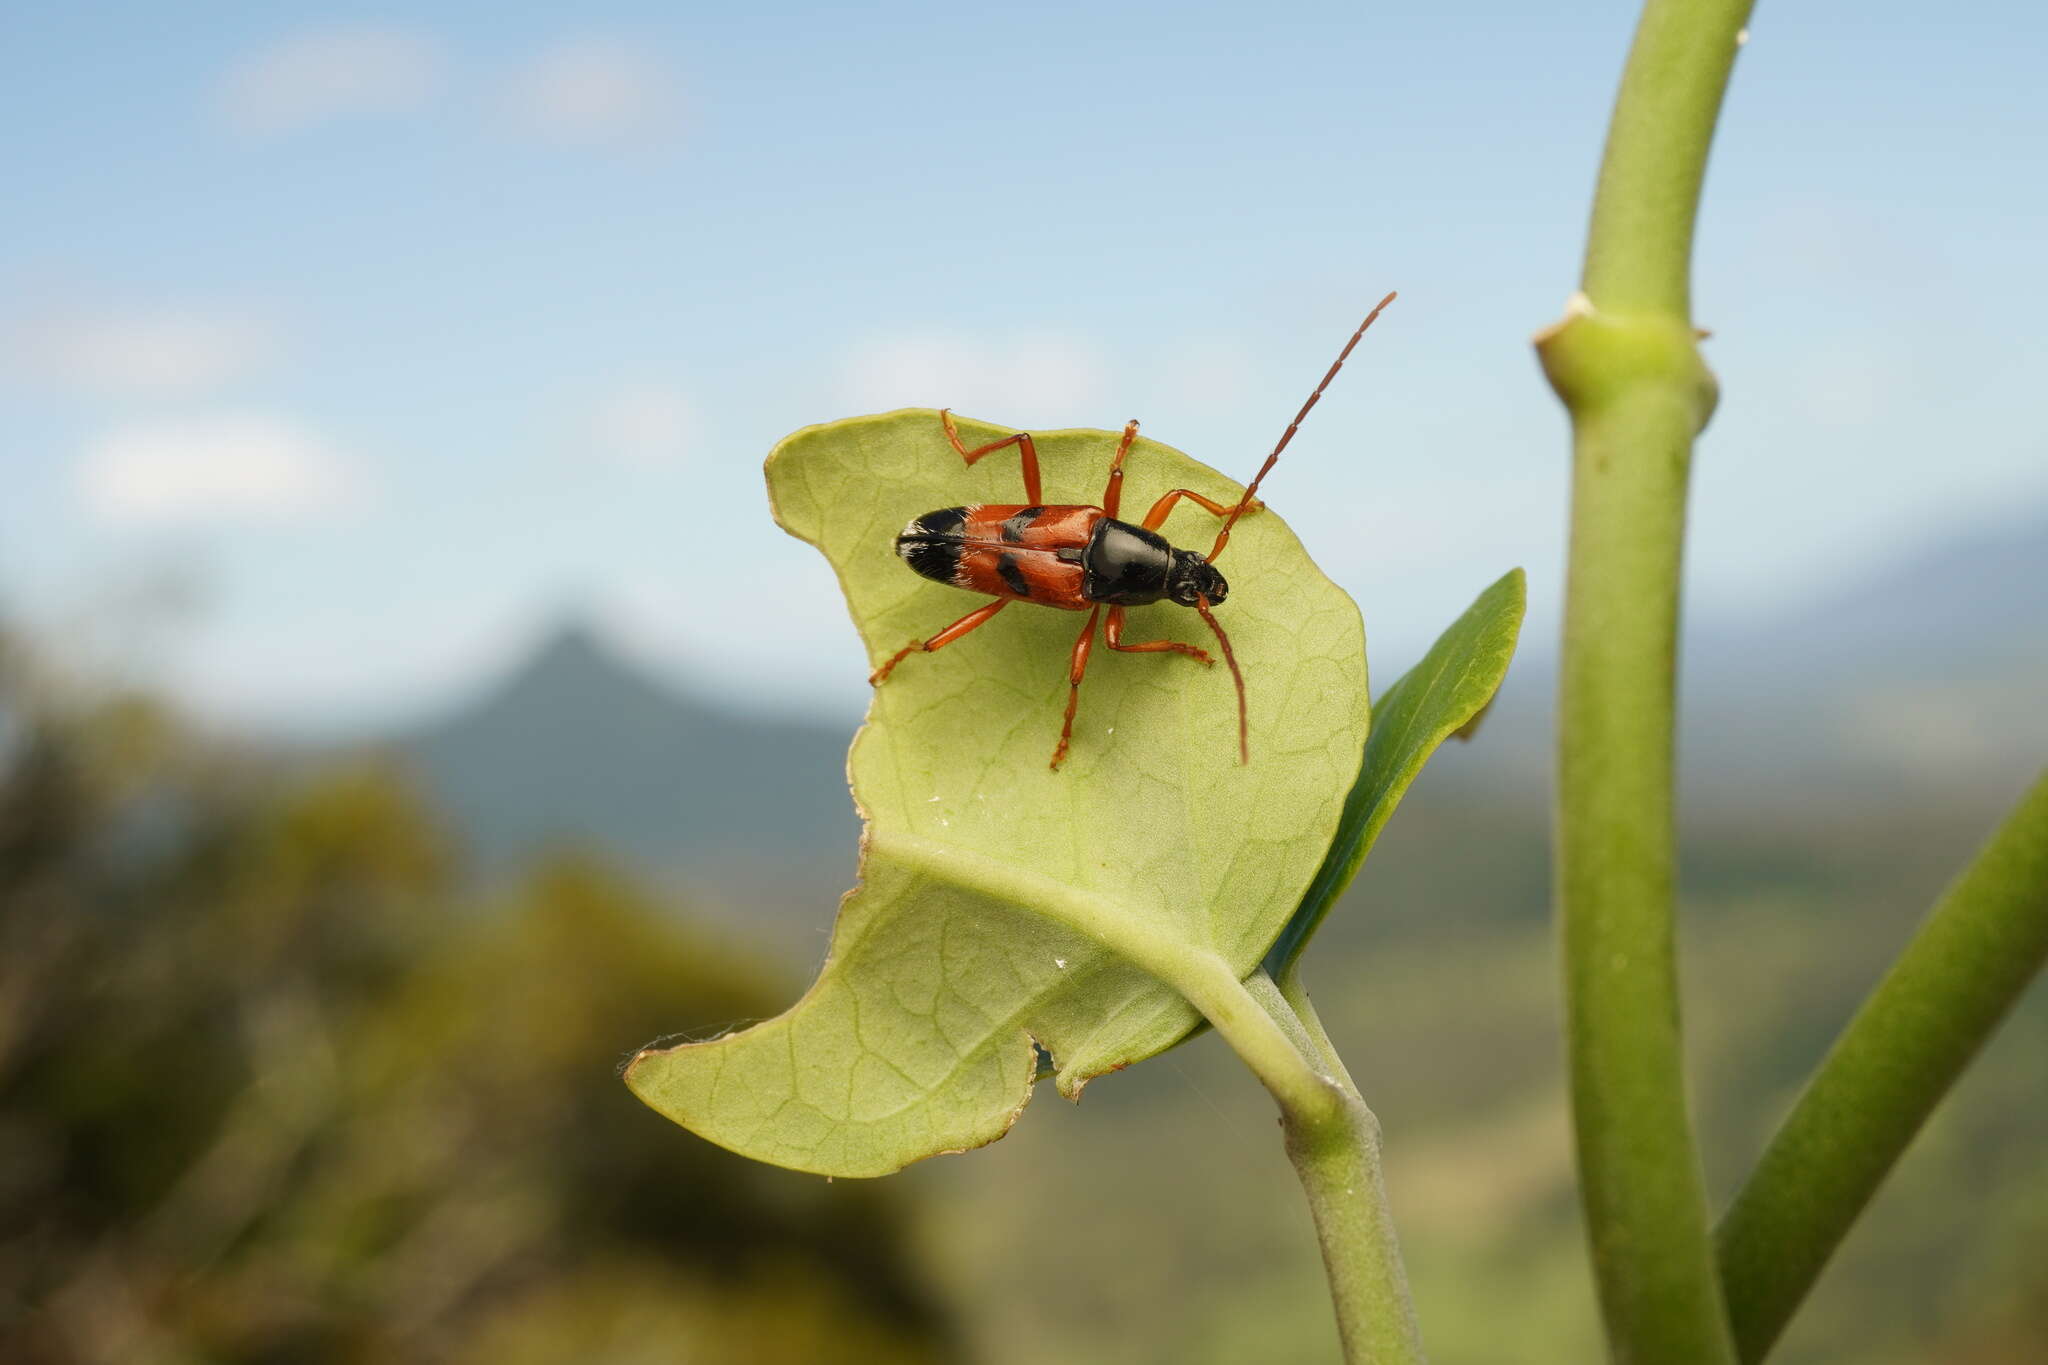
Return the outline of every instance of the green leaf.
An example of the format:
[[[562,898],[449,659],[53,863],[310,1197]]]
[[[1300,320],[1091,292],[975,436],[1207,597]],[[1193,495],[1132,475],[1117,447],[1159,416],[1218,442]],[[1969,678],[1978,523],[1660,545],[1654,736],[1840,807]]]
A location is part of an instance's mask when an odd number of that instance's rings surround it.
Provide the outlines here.
[[[1511,662],[1525,608],[1525,575],[1516,568],[1488,587],[1435,644],[1427,655],[1378,700],[1361,770],[1347,800],[1337,836],[1299,908],[1266,955],[1264,966],[1274,980],[1282,980],[1336,900],[1348,888],[1378,835],[1434,750],[1452,734],[1469,734],[1493,700]]]
[[[1245,516],[1222,563],[1232,589],[1217,611],[1244,669],[1249,700],[1251,763],[1238,764],[1236,698],[1228,672],[1177,655],[1114,653],[1097,643],[1082,692],[1071,757],[1058,772],[1048,768],[1066,699],[1068,656],[1086,615],[1018,603],[940,652],[908,656],[878,692],[849,760],[854,797],[867,820],[859,885],[843,902],[827,961],[811,990],[784,1015],[725,1037],[637,1055],[626,1080],[648,1104],[714,1142],[767,1162],[835,1175],[881,1175],[922,1157],[1000,1138],[1026,1102],[1036,1071],[1034,1041],[1053,1056],[1060,1090],[1073,1098],[1089,1078],[1151,1056],[1182,1038],[1200,1018],[1181,996],[1141,967],[1207,953],[1248,975],[1299,904],[1335,831],[1365,743],[1368,715],[1362,627],[1354,603],[1318,571],[1276,513]],[[781,443],[767,463],[777,521],[830,559],[874,662],[988,600],[916,577],[893,553],[893,536],[915,515],[950,505],[1024,502],[1016,452],[1004,449],[967,469],[931,410],[909,410],[806,428]],[[1100,431],[1035,432],[1048,501],[1098,505],[1116,435]],[[1163,491],[1182,486],[1229,503],[1241,486],[1165,447],[1141,438],[1128,457],[1123,515],[1134,522]],[[1164,603],[1131,611],[1128,638],[1213,644],[1195,613]],[[1184,500],[1164,529],[1176,542],[1207,550],[1216,518]],[[960,420],[962,439],[979,445],[1011,430]]]

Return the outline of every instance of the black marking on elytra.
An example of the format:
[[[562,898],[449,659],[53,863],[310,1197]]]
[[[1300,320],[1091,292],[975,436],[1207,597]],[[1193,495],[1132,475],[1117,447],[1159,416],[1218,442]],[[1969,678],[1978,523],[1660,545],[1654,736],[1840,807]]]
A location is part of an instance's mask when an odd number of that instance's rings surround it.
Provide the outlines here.
[[[1027,598],[1031,596],[1030,585],[1023,574],[1021,564],[1017,556],[1013,552],[1003,551],[998,556],[997,571],[1004,581],[1019,598]]]
[[[1043,506],[1027,506],[1003,521],[1000,528],[1001,539],[1009,543],[1021,543],[1025,533],[1034,521],[1044,510]]]
[[[942,583],[955,584],[963,551],[963,531],[968,519],[968,509],[964,507],[949,507],[928,512],[911,520],[895,540],[896,553],[920,576]]]
[[[949,507],[928,512],[916,518],[905,528],[902,537],[960,538],[967,519],[967,509],[963,507]]]
[[[916,573],[925,578],[944,583],[954,582],[962,553],[961,541],[951,538],[914,536],[906,532],[896,540],[896,551]]]

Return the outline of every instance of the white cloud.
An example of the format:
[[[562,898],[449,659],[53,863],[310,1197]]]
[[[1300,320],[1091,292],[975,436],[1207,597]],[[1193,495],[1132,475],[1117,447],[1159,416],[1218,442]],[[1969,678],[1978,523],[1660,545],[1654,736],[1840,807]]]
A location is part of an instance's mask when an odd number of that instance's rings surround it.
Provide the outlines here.
[[[399,26],[333,26],[301,32],[250,56],[229,71],[219,91],[220,110],[232,128],[255,136],[280,136],[345,117],[405,113],[426,105],[440,85],[440,60],[434,41],[425,34]]]
[[[670,73],[641,48],[620,39],[583,38],[561,42],[543,52],[512,84],[506,101],[516,124],[551,141],[578,144],[613,143],[651,137],[673,128],[681,105]]]
[[[258,413],[219,413],[205,416],[131,424],[112,431],[88,449],[76,470],[77,490],[89,510],[104,521],[119,525],[177,525],[231,523],[302,523],[353,509],[368,491],[359,472],[321,438],[288,420]]]
[[[602,398],[592,415],[591,430],[594,452],[606,461],[628,469],[643,470],[675,467],[686,459],[696,427],[695,407],[678,389],[663,385],[650,384],[624,387]]]
[[[64,386],[103,397],[163,397],[204,392],[233,381],[266,362],[276,351],[275,333],[269,327],[250,318],[196,313],[116,314],[51,315],[30,323],[14,338],[12,347],[24,369]]]
[[[874,338],[857,346],[846,361],[840,384],[841,396],[855,412],[877,411],[909,406],[950,407],[967,415],[998,421],[1017,421],[1036,427],[1076,424],[1101,425],[1102,413],[1094,411],[1102,392],[1099,360],[1093,348],[1075,339],[1046,334],[991,340],[955,334],[931,333]]]

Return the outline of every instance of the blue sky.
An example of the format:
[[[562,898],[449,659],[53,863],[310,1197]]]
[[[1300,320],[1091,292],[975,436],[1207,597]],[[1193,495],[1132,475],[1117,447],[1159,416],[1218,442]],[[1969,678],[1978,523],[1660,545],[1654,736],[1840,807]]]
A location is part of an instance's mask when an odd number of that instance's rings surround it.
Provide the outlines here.
[[[1567,477],[1565,427],[1526,346],[1573,288],[1589,189],[1634,7],[1471,5],[608,6],[509,15],[501,6],[17,6],[0,34],[0,162],[11,190],[0,255],[0,607],[135,670],[230,725],[328,727],[401,714],[455,694],[567,609],[592,613],[625,648],[736,702],[854,712],[866,669],[824,564],[768,522],[758,461],[798,425],[915,402],[1028,428],[1144,421],[1146,432],[1225,470],[1249,472],[1362,311],[1388,287],[1403,293],[1267,487],[1326,568],[1360,598],[1383,681],[1502,568],[1530,568],[1537,633],[1554,631]],[[2048,15],[2035,5],[1763,7],[1741,59],[1708,184],[1695,296],[1725,400],[1699,454],[1690,586],[1696,612],[1731,617],[1800,605],[1925,542],[2048,509],[2048,421],[2036,396],[2044,354]]]

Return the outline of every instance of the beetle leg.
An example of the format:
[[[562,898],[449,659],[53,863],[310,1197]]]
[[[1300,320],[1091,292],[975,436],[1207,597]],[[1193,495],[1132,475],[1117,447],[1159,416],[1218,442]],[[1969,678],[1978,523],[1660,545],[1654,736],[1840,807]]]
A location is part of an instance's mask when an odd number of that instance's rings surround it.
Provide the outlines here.
[[[933,652],[972,632],[991,618],[1012,600],[1006,598],[996,600],[969,613],[926,640],[915,640],[893,655],[870,675],[869,682],[877,687],[885,680],[900,661],[914,652]]]
[[[1134,418],[1126,425],[1110,466],[1107,485],[1101,506],[1107,516],[1114,518],[1119,515],[1120,496],[1124,477],[1123,466],[1125,457],[1137,433],[1139,424]]]
[[[1142,525],[1145,529],[1157,531],[1165,521],[1176,503],[1183,498],[1193,501],[1216,516],[1228,517],[1235,506],[1220,504],[1190,489],[1174,489],[1160,498],[1148,513]],[[1264,503],[1254,501],[1244,509],[1247,514],[1263,511]]]
[[[1122,642],[1122,633],[1125,622],[1125,607],[1118,606],[1110,608],[1105,626],[1105,642],[1110,649],[1125,652],[1175,652],[1187,655],[1205,665],[1213,665],[1214,659],[1199,648],[1188,644],[1164,640],[1127,644]]]
[[[1072,651],[1069,676],[1070,688],[1061,734],[1050,765],[1056,771],[1069,751],[1072,730],[1078,703],[1078,690],[1085,673],[1093,641],[1095,628],[1102,609],[1098,604],[1092,611]]]
[[[994,441],[972,450],[967,449],[960,439],[949,409],[942,409],[940,414],[948,439],[970,467],[984,456],[1011,445],[1019,446],[1027,504],[1040,505],[1043,501],[1037,453],[1031,435],[1022,432]]]

